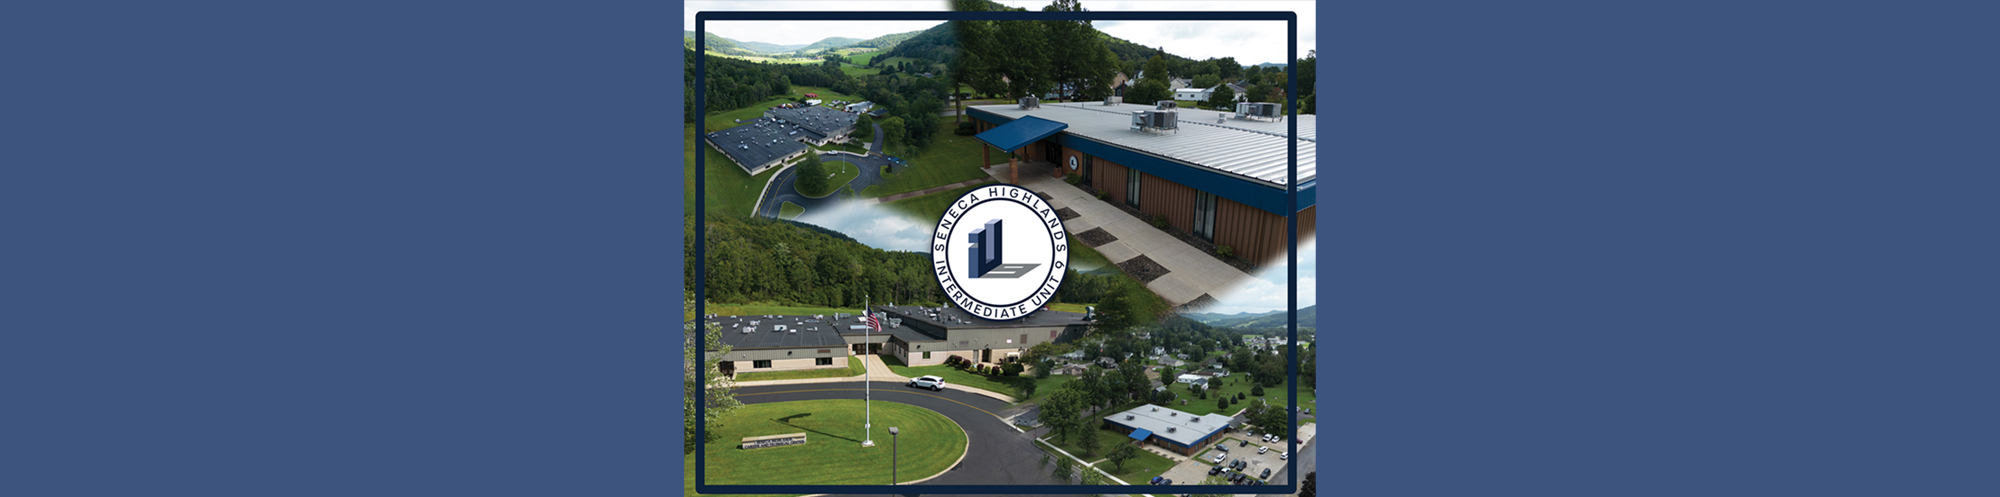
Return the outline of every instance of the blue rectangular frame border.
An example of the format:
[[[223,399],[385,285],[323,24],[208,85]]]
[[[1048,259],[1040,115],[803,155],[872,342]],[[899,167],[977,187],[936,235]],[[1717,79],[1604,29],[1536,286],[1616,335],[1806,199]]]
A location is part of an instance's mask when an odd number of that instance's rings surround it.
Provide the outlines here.
[[[706,54],[706,22],[710,20],[790,20],[815,21],[872,20],[1076,20],[1287,21],[1287,123],[1289,136],[1286,205],[1298,206],[1297,155],[1297,15],[1293,12],[1175,12],[1153,11],[1119,12],[966,12],[944,11],[899,12],[847,11],[842,12],[810,11],[757,12],[749,11],[696,12],[695,16],[696,54]],[[986,493],[1048,494],[1094,494],[1126,487],[1081,485],[933,485],[911,486],[881,485],[710,485],[705,482],[705,444],[696,444],[695,492],[719,494],[733,493],[752,494],[963,494]],[[1287,410],[1291,432],[1287,442],[1292,452],[1297,453],[1297,252],[1297,211],[1287,208],[1287,323],[1289,343],[1286,354],[1289,400]],[[1177,493],[1296,493],[1300,484],[1296,458],[1287,459],[1286,485],[1222,486],[1193,485],[1176,487]],[[696,229],[695,316],[706,316],[705,307],[705,230]],[[697,139],[705,134],[705,56],[695,57],[695,121]],[[696,223],[705,223],[705,153],[695,153]],[[705,438],[705,409],[697,407],[696,438]],[[706,385],[705,368],[696,368],[699,384]]]

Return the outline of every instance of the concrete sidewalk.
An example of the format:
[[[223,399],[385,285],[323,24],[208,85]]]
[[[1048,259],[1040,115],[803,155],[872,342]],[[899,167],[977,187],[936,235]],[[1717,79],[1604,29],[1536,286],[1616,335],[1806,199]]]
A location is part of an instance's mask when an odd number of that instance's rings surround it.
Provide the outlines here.
[[[1211,256],[1115,206],[1099,200],[1090,192],[1050,175],[1053,164],[1028,162],[1021,167],[1021,186],[1048,196],[1051,207],[1072,209],[1080,216],[1063,222],[1072,235],[1101,227],[1118,240],[1092,247],[1116,265],[1143,255],[1167,269],[1168,273],[1146,283],[1147,287],[1175,306],[1186,304],[1207,295],[1212,297],[1252,280],[1251,276]],[[987,168],[989,175],[1003,182],[1010,176],[1012,165],[1001,163]]]

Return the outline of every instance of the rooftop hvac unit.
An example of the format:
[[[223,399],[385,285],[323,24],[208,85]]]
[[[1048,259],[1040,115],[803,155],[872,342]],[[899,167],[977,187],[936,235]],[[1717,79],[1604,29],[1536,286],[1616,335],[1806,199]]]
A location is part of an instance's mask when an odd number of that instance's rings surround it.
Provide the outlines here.
[[[1019,103],[1022,110],[1030,109],[1039,109],[1039,98],[1032,96],[1021,97]]]
[[[1160,110],[1171,110],[1177,108],[1177,101],[1173,100],[1161,100],[1156,102],[1156,108]]]
[[[1177,429],[1173,427],[1169,427],[1167,430],[1168,433],[1174,433]]]
[[[1282,117],[1278,104],[1274,103],[1250,102],[1239,102],[1237,105],[1237,113],[1239,118],[1252,118],[1276,120]]]
[[[1133,111],[1130,129],[1144,131],[1177,130],[1178,118],[1177,110],[1157,110]]]
[[[1126,421],[1127,420],[1134,420],[1136,416],[1132,415],[1129,415],[1129,414],[1125,416]]]

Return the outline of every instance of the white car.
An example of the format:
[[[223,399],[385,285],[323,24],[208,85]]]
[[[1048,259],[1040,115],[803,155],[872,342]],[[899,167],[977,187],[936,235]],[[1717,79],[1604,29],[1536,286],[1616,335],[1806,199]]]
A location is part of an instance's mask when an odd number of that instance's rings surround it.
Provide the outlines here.
[[[1217,453],[1213,459],[1214,462],[1219,464],[1225,459],[1226,455],[1225,453]]]
[[[930,389],[934,391],[941,391],[945,385],[945,380],[937,376],[921,376],[910,381],[908,385],[912,387]]]
[[[1280,454],[1280,459],[1283,460],[1288,459],[1289,452],[1284,452]]]
[[[1273,442],[1272,437],[1271,435],[1267,434],[1262,436],[1262,438],[1263,442],[1268,443]]]
[[[1263,454],[1267,453],[1268,449],[1268,447],[1261,447],[1257,450],[1259,454]]]

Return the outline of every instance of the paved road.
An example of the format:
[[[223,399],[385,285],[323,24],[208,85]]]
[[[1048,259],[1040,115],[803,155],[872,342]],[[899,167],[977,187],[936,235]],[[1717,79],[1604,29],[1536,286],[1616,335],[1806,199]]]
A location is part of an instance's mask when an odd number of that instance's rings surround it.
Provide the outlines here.
[[[1006,403],[989,397],[947,389],[941,392],[913,389],[900,383],[872,381],[873,398],[878,401],[898,402],[933,410],[957,422],[968,434],[968,452],[960,465],[937,478],[911,487],[916,488],[926,485],[1050,485],[1060,484],[1036,463],[1043,452],[1032,445],[1033,441],[994,415],[1010,407]],[[844,383],[740,387],[736,397],[745,404],[836,399],[861,399],[864,394],[862,381]],[[887,445],[886,427],[878,427],[878,444]]]
[[[789,201],[811,211],[815,208],[829,206],[840,201],[838,193],[819,198],[810,198],[799,193],[795,187],[797,167],[793,167],[778,173],[776,178],[770,184],[773,191],[766,192],[764,199],[757,211],[766,217],[776,217],[780,214],[782,203]],[[857,192],[883,181],[881,174],[881,166],[892,164],[886,158],[879,155],[859,156],[840,154],[819,154],[821,161],[840,161],[852,163],[860,166],[860,175],[847,184]]]
[[[880,123],[873,123],[873,140],[868,149],[872,155],[878,155],[883,154],[883,132]]]

